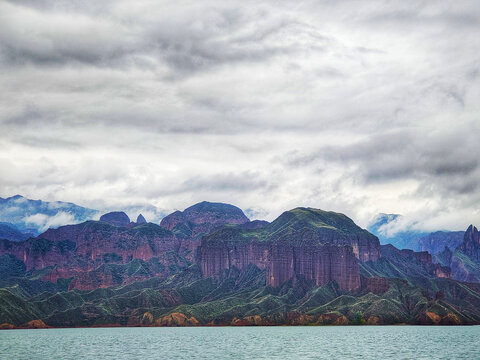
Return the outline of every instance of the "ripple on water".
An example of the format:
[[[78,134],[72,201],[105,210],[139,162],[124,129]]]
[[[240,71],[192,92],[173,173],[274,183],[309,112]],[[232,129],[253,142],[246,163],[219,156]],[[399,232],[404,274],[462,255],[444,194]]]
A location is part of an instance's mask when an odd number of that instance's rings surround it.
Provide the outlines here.
[[[480,359],[480,326],[463,327],[379,326],[370,326],[356,327],[233,327],[165,328],[115,328],[20,330],[0,331],[0,359],[186,359],[367,359]]]

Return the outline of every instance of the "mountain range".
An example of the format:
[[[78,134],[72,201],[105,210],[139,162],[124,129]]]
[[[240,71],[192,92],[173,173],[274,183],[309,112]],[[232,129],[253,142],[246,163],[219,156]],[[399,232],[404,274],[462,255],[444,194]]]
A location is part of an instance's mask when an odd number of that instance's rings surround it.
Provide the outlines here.
[[[381,244],[391,244],[400,249],[411,249],[417,251],[427,251],[433,254],[442,252],[446,246],[453,252],[462,242],[464,237],[464,231],[443,231],[427,232],[418,230],[406,229],[402,229],[397,231],[393,231],[389,228],[395,227],[396,223],[402,220],[402,216],[398,214],[382,214],[377,215],[367,228],[371,233],[377,236],[380,240]]]
[[[272,222],[254,220],[250,221],[239,207],[221,203],[202,202],[164,217],[160,224],[148,223],[140,213],[134,222],[122,210],[105,214],[98,219],[52,228],[26,239],[0,240],[0,328],[28,327],[119,326],[267,325],[388,324],[480,324],[480,243],[478,231],[473,225],[464,233],[461,243],[452,250],[447,246],[433,255],[427,251],[399,249],[391,244],[381,245],[377,236],[358,226],[347,215],[318,209],[298,207],[285,212]]]
[[[13,229],[21,233],[25,234],[23,237],[35,236],[51,227],[56,227],[71,223],[79,223],[93,218],[99,214],[99,211],[87,208],[71,203],[58,201],[52,202],[48,202],[40,200],[32,200],[19,195],[6,198],[0,198],[0,224],[4,224],[0,228],[0,238],[6,238],[12,240],[21,240],[23,236],[13,235],[9,235],[8,229]]]

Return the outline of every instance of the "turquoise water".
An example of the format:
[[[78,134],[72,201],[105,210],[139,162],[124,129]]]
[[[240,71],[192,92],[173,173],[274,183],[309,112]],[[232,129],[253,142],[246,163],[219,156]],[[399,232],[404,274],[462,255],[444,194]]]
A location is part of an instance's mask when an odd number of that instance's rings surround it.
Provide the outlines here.
[[[0,359],[218,359],[409,359],[480,359],[480,326],[465,327],[373,326],[361,327],[246,327],[154,328],[102,328],[23,330],[12,330],[0,331]]]

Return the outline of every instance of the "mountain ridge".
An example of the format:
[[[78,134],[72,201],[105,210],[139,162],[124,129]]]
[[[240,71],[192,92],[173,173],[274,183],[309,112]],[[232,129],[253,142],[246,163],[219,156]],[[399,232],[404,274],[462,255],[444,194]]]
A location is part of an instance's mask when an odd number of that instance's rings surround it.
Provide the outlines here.
[[[391,324],[480,324],[480,285],[452,279],[454,271],[426,251],[400,250],[391,245],[380,245],[379,239],[343,214],[311,208],[295,208],[284,212],[272,222],[250,221],[239,208],[228,204],[203,202],[166,216],[160,224],[124,221],[120,223],[90,220],[79,224],[67,225],[45,231],[38,236],[19,242],[0,240],[0,327],[32,327],[35,323],[53,327],[121,325],[130,326],[262,325]],[[473,226],[464,241],[477,240]]]

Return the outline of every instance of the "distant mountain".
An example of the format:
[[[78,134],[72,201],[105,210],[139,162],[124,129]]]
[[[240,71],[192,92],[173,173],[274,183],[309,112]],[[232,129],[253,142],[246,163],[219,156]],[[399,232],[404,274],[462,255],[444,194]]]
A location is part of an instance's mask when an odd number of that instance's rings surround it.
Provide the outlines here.
[[[130,224],[130,220],[127,214],[123,212],[119,211],[114,211],[116,212],[110,212],[101,216],[100,221],[108,223],[114,226],[122,227],[126,227]]]
[[[136,223],[138,224],[142,224],[147,223],[147,222],[145,218],[142,214],[139,214],[137,217]]]
[[[463,242],[465,231],[437,231],[428,234],[424,236],[418,240],[418,246],[413,250],[420,251],[427,251],[432,254],[436,254],[444,250],[446,247],[453,251]]]
[[[183,326],[206,325],[246,325],[409,324],[480,324],[480,284],[461,282],[451,279],[451,268],[435,261],[429,253],[398,249],[391,245],[380,246],[378,238],[355,224],[353,220],[342,214],[313,208],[296,208],[285,212],[272,222],[249,221],[241,209],[229,204],[203,202],[169,215],[158,225],[141,221],[131,223],[124,213],[118,212],[102,217],[103,221],[89,221],[48,230],[37,237],[20,242],[0,240],[0,327],[31,327],[32,322],[49,326]],[[477,253],[478,231],[472,227],[460,250],[473,262]]]
[[[427,235],[427,233],[415,231],[396,231],[392,229],[396,224],[397,222],[401,220],[402,216],[398,214],[383,214],[383,213],[376,216],[372,223],[368,225],[367,229],[379,238],[382,245],[390,244],[400,249],[409,249],[418,250],[418,242],[420,238]]]
[[[0,239],[5,239],[13,241],[22,241],[28,239],[28,238],[33,236],[33,234],[29,233],[23,233],[16,228],[13,224],[4,222],[0,222]]]
[[[372,223],[368,225],[367,229],[378,237],[382,245],[390,244],[399,249],[411,249],[417,251],[427,251],[433,254],[443,251],[446,245],[452,252],[462,243],[464,231],[447,231],[425,232],[413,230],[402,230],[398,231],[395,229],[397,222],[401,221],[402,216],[398,214],[382,214],[376,216]]]
[[[228,204],[203,201],[190,207],[186,208],[183,212],[177,211],[163,218],[159,225],[170,230],[190,233],[191,231],[195,236],[197,234],[209,232],[212,228],[228,224],[241,224],[249,222],[249,220],[245,215],[242,210],[235,206]]]
[[[7,222],[11,224],[18,230],[23,233],[30,233],[37,235],[51,227],[57,227],[63,225],[82,222],[94,218],[98,213],[98,211],[76,205],[76,204],[58,201],[52,202],[47,202],[40,200],[34,200],[28,199],[20,195],[16,195],[8,198],[0,198],[0,222]]]
[[[437,254],[436,259],[442,264],[451,268],[452,274],[452,278],[462,281],[475,282],[480,282],[480,235],[477,228],[471,224],[464,234],[463,242],[453,251],[446,247],[445,247],[443,252]]]

